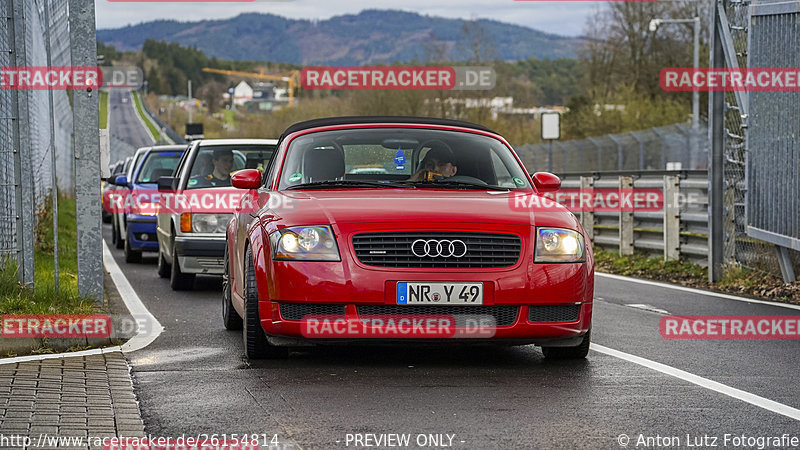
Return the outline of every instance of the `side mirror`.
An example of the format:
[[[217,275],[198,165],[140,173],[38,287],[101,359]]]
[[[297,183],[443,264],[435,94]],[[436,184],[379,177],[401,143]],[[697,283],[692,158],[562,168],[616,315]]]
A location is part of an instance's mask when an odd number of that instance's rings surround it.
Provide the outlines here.
[[[127,176],[123,175],[119,175],[114,178],[113,183],[115,185],[124,187],[128,186],[128,183]]]
[[[158,178],[157,183],[157,187],[158,191],[165,191],[174,190],[174,185],[177,178],[169,176],[166,176]]]
[[[536,172],[533,176],[534,185],[539,192],[542,193],[554,192],[559,190],[561,186],[561,182],[560,178],[553,174],[548,172]]]
[[[233,187],[241,189],[259,189],[262,184],[262,172],[256,169],[244,169],[238,171],[231,176],[231,183]]]

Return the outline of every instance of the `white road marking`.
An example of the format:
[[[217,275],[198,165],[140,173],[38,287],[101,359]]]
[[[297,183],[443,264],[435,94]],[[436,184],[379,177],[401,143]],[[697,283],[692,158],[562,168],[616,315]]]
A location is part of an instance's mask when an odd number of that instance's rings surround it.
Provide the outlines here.
[[[163,327],[144,305],[119,267],[113,257],[104,240],[103,243],[103,256],[105,268],[109,273],[119,293],[129,312],[137,321],[137,334],[121,346],[116,346],[93,349],[75,352],[71,352],[13,357],[0,359],[0,365],[69,357],[78,357],[95,355],[114,352],[132,352],[144,348],[154,341],[163,331]],[[139,321],[148,325],[147,330],[138,328]]]
[[[628,361],[674,377],[745,402],[778,414],[800,421],[800,410],[730,386],[660,363],[593,343],[590,348],[600,353]]]
[[[137,325],[137,334],[121,346],[123,352],[132,352],[144,348],[154,341],[163,331],[163,327],[160,323],[150,312],[145,306],[115,261],[105,241],[103,241],[103,257],[106,270],[108,271],[118,291],[130,314],[136,319]],[[138,324],[143,321],[147,326],[147,329],[141,329]]]
[[[624,304],[626,306],[642,310],[659,314],[663,315],[667,315],[671,314],[667,311],[648,304]]]
[[[732,295],[681,286],[677,286],[659,282],[611,274],[596,272],[596,276],[630,282],[689,292],[696,294],[721,298],[749,303],[753,303],[785,308],[792,309],[800,311],[800,305],[765,301],[741,297]]]

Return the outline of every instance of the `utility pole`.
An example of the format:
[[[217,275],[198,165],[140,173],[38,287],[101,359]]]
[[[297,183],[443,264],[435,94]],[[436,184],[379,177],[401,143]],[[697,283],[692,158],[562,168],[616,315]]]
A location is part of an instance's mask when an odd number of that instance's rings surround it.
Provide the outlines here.
[[[193,123],[192,117],[193,113],[194,104],[192,96],[192,81],[188,79],[188,86],[189,108],[189,116],[188,123]]]

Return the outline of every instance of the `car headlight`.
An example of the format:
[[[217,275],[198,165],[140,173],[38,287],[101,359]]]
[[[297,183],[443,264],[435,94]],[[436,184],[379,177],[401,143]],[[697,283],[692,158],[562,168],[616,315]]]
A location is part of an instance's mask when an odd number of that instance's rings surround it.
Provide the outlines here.
[[[192,231],[198,233],[224,233],[230,218],[231,218],[231,214],[192,214],[191,217]]]
[[[273,259],[282,260],[340,261],[337,244],[330,226],[299,226],[280,229],[270,234],[270,239],[273,255]]]
[[[536,245],[535,249],[534,262],[581,262],[585,260],[585,249],[583,237],[580,233],[572,230],[557,228],[540,227],[536,231]]]

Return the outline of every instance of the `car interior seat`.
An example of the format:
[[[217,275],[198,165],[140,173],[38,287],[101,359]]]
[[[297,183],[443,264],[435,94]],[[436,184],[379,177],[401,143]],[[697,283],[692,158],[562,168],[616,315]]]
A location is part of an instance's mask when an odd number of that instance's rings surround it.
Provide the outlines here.
[[[307,150],[304,156],[304,161],[303,174],[309,182],[342,179],[345,173],[345,166],[344,157],[341,151],[334,147],[317,147]]]

